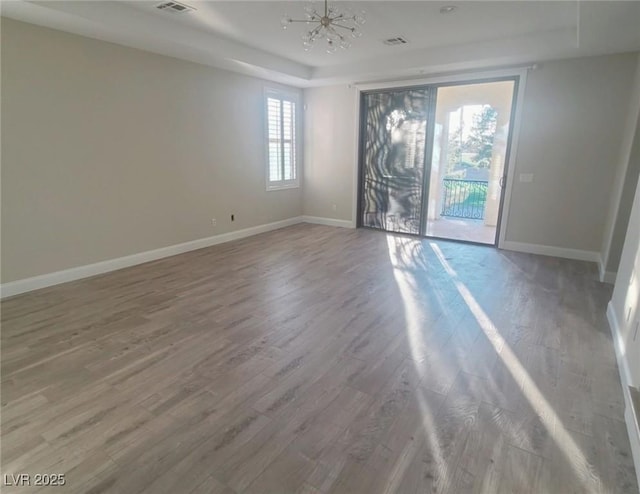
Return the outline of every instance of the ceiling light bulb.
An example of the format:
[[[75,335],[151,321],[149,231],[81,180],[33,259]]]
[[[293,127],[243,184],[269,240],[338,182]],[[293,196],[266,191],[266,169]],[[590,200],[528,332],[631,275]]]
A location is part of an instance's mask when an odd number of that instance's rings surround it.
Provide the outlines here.
[[[446,14],[454,12],[456,9],[457,11],[457,6],[451,5],[447,5],[449,6],[444,6],[440,8],[440,13],[442,14]]]
[[[291,18],[286,14],[285,13],[281,19],[281,23],[282,29],[286,30],[288,26],[291,22]]]

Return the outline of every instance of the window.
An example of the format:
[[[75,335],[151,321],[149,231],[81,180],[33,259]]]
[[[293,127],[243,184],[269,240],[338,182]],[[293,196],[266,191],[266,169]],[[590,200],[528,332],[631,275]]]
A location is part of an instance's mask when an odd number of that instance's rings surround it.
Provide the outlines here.
[[[267,190],[273,190],[298,186],[296,127],[296,116],[297,96],[269,89],[265,91],[266,109],[267,145]]]

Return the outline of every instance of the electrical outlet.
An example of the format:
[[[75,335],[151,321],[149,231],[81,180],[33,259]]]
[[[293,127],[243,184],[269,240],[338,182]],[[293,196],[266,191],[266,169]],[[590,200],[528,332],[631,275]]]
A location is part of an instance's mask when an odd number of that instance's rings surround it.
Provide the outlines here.
[[[215,218],[213,218],[211,219],[212,225],[213,227],[217,226],[217,222]]]
[[[523,183],[532,183],[534,180],[534,174],[532,173],[521,173],[519,177],[519,181]]]
[[[332,211],[335,212],[337,211],[337,206],[338,205],[334,204],[332,206]]]

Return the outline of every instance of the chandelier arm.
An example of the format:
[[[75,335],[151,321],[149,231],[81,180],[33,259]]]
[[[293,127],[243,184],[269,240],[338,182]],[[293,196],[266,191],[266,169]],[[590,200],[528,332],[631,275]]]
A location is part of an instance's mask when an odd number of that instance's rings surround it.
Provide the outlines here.
[[[336,36],[337,36],[340,41],[344,41],[345,39],[343,35],[333,29],[333,25],[328,29],[330,33]]]
[[[355,27],[351,27],[338,24],[332,23],[332,26],[335,27],[339,27],[343,29],[350,30],[348,31],[352,31],[356,28]]]
[[[314,21],[314,19],[308,19],[304,20],[300,19],[288,19],[288,22],[291,23],[309,23]]]
[[[313,37],[320,33],[322,26],[317,26],[317,27],[313,29],[313,30],[309,32],[309,35]]]
[[[344,22],[355,22],[355,15],[353,16],[347,16],[344,14],[339,14],[339,15],[331,19],[332,22],[339,22],[337,21]]]

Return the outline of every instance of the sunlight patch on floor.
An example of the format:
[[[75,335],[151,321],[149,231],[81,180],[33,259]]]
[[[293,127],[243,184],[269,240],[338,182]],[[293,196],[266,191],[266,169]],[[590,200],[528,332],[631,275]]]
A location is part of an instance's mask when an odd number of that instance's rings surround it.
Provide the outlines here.
[[[402,257],[402,252],[398,251],[398,239],[388,234],[387,236],[389,255],[393,268],[393,274],[404,304],[405,320],[412,358],[417,372],[421,372],[417,362],[422,361],[422,354],[420,350],[424,348],[424,343],[423,333],[420,326],[421,317],[420,316],[421,310],[413,294],[418,288],[416,284],[402,267],[407,262]],[[422,416],[422,431],[428,442],[437,464],[441,466],[444,473],[443,483],[447,483],[453,472],[449,472],[448,465],[443,456],[437,435],[437,430],[434,418],[423,392],[419,387],[416,391],[416,395]],[[403,477],[404,472],[411,462],[400,461],[391,476],[385,492],[396,492],[397,484]],[[417,442],[411,444],[409,449],[403,452],[403,455],[416,454]]]
[[[442,266],[450,277],[457,290],[468,306],[474,317],[504,363],[516,381],[520,378],[523,380],[522,391],[525,397],[538,415],[552,438],[561,450],[579,480],[588,488],[592,485],[586,482],[583,477],[585,472],[590,472],[599,483],[599,479],[581,450],[571,437],[554,410],[541,392],[536,384],[504,339],[488,316],[480,306],[473,295],[460,279],[445,257],[442,251],[436,243],[430,242],[430,246]]]

